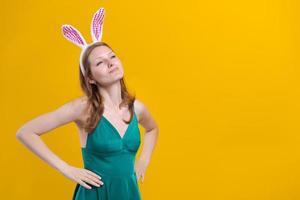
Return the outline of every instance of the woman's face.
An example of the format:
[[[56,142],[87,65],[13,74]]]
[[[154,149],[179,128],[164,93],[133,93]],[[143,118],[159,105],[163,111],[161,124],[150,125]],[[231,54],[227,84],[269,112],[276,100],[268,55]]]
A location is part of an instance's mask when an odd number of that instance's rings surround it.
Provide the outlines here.
[[[88,59],[90,63],[91,72],[93,76],[93,79],[103,86],[108,85],[116,81],[118,81],[122,78],[124,73],[122,65],[120,60],[119,59],[111,49],[106,46],[98,46],[93,49],[88,58]]]

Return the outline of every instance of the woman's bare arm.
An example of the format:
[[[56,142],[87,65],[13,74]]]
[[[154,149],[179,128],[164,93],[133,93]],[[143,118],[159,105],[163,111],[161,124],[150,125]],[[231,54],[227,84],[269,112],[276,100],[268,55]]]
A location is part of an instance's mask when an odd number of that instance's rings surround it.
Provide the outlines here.
[[[95,173],[87,169],[74,167],[70,165],[66,162],[61,159],[49,149],[40,137],[42,135],[58,127],[68,123],[73,122],[80,123],[86,111],[86,97],[81,97],[70,101],[51,112],[46,113],[39,116],[26,123],[18,129],[16,136],[18,140],[26,146],[26,147],[51,166],[58,170],[61,173],[68,178],[88,189],[92,189],[92,187],[86,184],[89,183],[95,186],[99,187],[104,184],[100,179],[102,178]]]
[[[51,112],[46,113],[39,116],[26,123],[18,129],[16,135],[17,139],[40,158],[45,161],[50,165],[61,172],[68,164],[62,160],[49,149],[40,137],[41,135],[46,133],[58,127],[71,122],[78,120],[80,114],[79,109],[79,98],[74,100],[70,101]]]
[[[134,105],[135,108],[138,115],[138,120],[141,125],[145,128],[144,141],[143,148],[141,153],[139,159],[136,164],[137,177],[138,181],[141,175],[142,181],[144,181],[144,174],[147,167],[150,161],[150,159],[158,139],[159,131],[158,126],[145,105],[140,101],[136,99]]]
[[[156,143],[158,138],[158,135],[159,131],[158,126],[155,121],[151,114],[145,105],[140,101],[136,99],[135,103],[135,107],[137,111],[139,118],[139,123],[144,127],[145,131],[144,139],[144,143],[142,151],[140,155],[140,159],[143,160],[148,163],[149,162]]]

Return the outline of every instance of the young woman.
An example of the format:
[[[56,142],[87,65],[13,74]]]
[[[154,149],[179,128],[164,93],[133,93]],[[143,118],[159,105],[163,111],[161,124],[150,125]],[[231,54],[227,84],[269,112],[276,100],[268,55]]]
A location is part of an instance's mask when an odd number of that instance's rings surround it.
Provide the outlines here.
[[[17,138],[34,153],[50,165],[60,172],[66,177],[77,183],[73,196],[73,200],[140,200],[141,197],[137,182],[140,178],[143,183],[146,169],[149,164],[152,153],[158,138],[158,126],[149,111],[143,103],[127,92],[123,77],[124,71],[120,60],[113,50],[105,43],[100,41],[92,44],[85,51],[82,58],[83,65],[85,73],[80,73],[80,79],[81,87],[85,95],[70,101],[53,111],[39,116],[23,125],[17,132]],[[75,122],[79,130],[81,147],[84,163],[84,168],[78,168],[62,160],[50,150],[40,138],[41,135],[53,129],[71,122]],[[144,127],[145,131],[143,148],[138,161],[135,157],[140,145],[140,132],[138,126],[138,122]]]

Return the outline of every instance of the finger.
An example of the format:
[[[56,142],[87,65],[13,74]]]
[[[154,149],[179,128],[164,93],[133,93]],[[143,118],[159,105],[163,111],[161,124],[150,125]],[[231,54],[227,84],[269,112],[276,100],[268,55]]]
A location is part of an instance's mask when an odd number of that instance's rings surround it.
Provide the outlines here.
[[[138,181],[138,177],[136,172],[135,171],[135,176],[137,181]]]
[[[144,173],[142,173],[142,182],[144,182]]]
[[[100,184],[101,183],[102,183],[101,179],[97,178],[94,176],[88,173],[85,173],[84,176],[92,180],[93,181],[94,181]]]
[[[83,181],[91,184],[95,186],[100,187],[100,184],[97,183],[87,177],[83,177],[82,179]]]
[[[93,172],[89,170],[87,170],[85,169],[86,172],[91,175],[97,178],[101,179],[101,177]]]
[[[91,189],[91,187],[81,180],[78,180],[78,183],[83,186],[83,187],[87,189]]]
[[[137,181],[139,181],[140,177],[140,173],[137,173]]]
[[[86,177],[95,182],[99,184],[102,184],[103,186],[103,182],[97,178],[89,174],[85,174]]]

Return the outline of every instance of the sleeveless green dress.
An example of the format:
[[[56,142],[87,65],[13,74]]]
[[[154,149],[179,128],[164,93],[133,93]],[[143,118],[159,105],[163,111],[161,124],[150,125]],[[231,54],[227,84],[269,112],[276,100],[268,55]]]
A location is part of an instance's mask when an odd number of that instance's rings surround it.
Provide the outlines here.
[[[86,147],[81,148],[84,164],[84,168],[93,172],[100,176],[102,181],[104,184],[99,187],[86,183],[93,188],[92,189],[88,189],[77,183],[73,195],[72,200],[141,200],[141,195],[138,186],[137,177],[134,169],[136,152],[137,152],[140,145],[140,130],[139,130],[137,117],[134,111],[134,115],[125,132],[123,138],[111,122],[103,115],[100,119],[95,129],[87,135]]]

